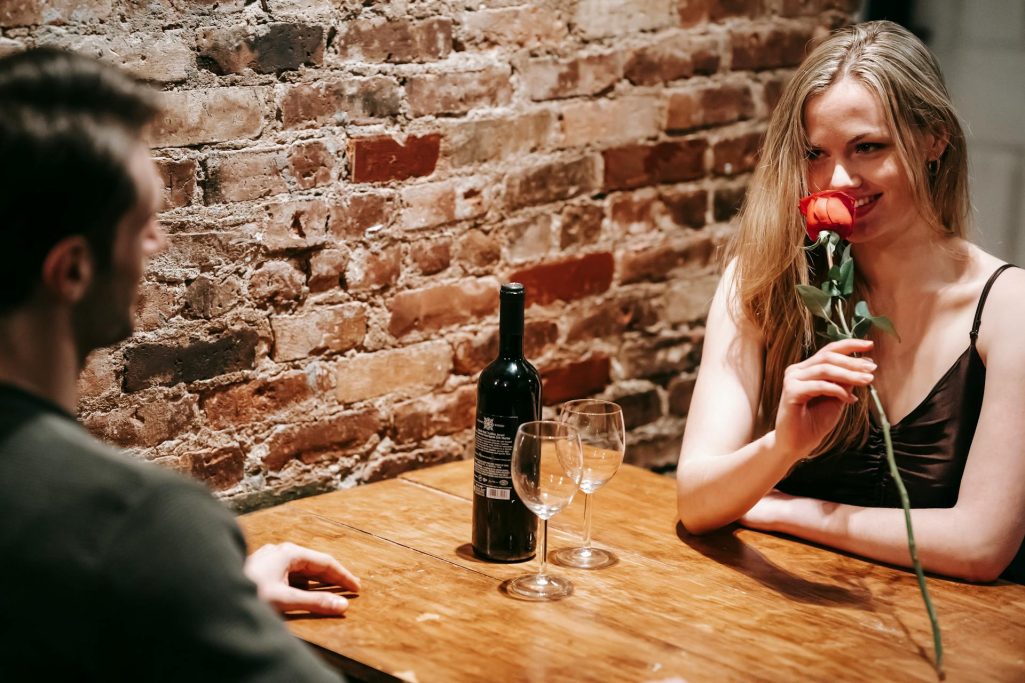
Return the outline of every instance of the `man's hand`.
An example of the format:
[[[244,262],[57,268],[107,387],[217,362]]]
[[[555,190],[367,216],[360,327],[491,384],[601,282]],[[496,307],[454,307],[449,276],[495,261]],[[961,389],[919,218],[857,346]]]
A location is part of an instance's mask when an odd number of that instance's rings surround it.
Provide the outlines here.
[[[309,591],[291,585],[311,579],[336,585],[348,591],[355,592],[360,591],[360,580],[331,556],[291,543],[287,543],[265,545],[250,555],[245,561],[244,574],[257,585],[258,596],[281,612],[300,610],[326,615],[341,614],[347,609],[348,601],[343,597],[327,591]]]

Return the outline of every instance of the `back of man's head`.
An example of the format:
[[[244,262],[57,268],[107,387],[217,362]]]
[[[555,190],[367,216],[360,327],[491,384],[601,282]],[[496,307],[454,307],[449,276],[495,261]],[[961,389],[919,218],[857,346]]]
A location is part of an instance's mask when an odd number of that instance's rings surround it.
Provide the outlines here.
[[[141,138],[143,129],[158,111],[154,93],[112,67],[80,55],[49,48],[38,48],[0,59],[0,316],[25,303],[38,283],[44,258],[53,246],[69,235],[83,235],[89,242],[97,268],[108,268],[117,225],[137,200],[137,190],[128,169],[128,158]]]

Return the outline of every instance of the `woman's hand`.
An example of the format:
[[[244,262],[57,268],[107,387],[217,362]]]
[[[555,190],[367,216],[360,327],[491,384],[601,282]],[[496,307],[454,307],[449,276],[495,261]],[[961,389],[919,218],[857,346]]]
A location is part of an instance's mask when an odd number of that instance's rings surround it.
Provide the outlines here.
[[[790,366],[785,370],[783,388],[775,424],[776,445],[789,454],[795,462],[811,454],[836,425],[845,405],[856,401],[853,391],[854,386],[865,386],[873,382],[876,365],[869,359],[851,357],[856,353],[866,353],[872,350],[873,342],[869,340],[850,339],[830,343],[804,361]]]
[[[310,591],[294,586],[310,579],[336,585],[348,591],[356,592],[360,590],[360,580],[330,555],[288,542],[280,544],[266,544],[246,558],[244,569],[246,576],[256,584],[259,597],[280,611],[303,610],[318,614],[341,614],[347,609],[348,601],[343,597],[327,591]]]

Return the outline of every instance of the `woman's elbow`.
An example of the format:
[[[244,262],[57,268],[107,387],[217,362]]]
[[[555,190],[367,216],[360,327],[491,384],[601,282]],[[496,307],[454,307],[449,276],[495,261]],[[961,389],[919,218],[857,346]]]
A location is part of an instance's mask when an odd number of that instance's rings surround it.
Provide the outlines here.
[[[706,515],[702,515],[695,505],[691,503],[682,494],[678,494],[677,517],[688,533],[695,535],[702,535],[716,530],[725,525],[717,524]]]
[[[988,583],[998,580],[1013,560],[1017,547],[1010,547],[1003,543],[987,541],[981,541],[963,549],[958,558],[956,571],[950,573],[966,581],[974,583]]]

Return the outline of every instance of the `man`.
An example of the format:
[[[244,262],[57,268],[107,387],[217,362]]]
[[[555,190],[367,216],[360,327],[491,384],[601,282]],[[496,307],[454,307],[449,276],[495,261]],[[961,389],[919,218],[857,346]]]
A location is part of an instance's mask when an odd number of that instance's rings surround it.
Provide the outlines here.
[[[91,59],[47,48],[0,59],[0,236],[5,246],[0,267],[0,672],[4,680],[112,681],[335,681],[339,679],[287,631],[267,602],[281,610],[300,609],[333,615],[345,610],[345,599],[326,591],[301,591],[288,585],[290,574],[305,574],[358,592],[360,582],[332,557],[290,544],[263,547],[247,560],[241,533],[228,511],[198,484],[113,451],[88,435],[74,420],[77,376],[89,351],[122,340],[131,333],[134,308],[146,258],[162,248],[163,237],[155,218],[162,187],[141,135],[157,111],[153,94],[122,74]]]

